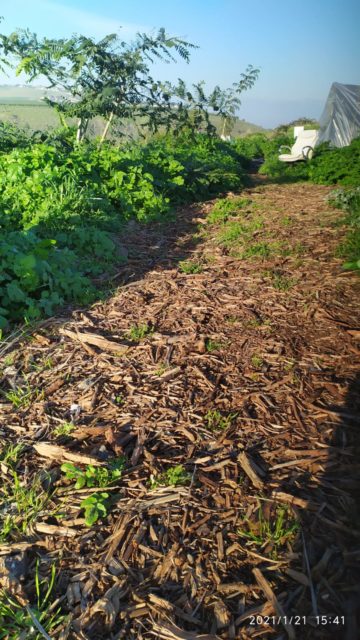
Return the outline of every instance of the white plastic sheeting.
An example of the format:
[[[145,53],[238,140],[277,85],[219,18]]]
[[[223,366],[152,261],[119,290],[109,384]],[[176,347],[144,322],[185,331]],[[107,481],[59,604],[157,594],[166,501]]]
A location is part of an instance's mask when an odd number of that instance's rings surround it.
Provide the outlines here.
[[[325,107],[320,119],[320,128],[318,144],[326,141],[330,142],[332,146],[341,147],[349,145],[354,138],[360,136],[360,85],[353,85],[333,83],[331,87]]]

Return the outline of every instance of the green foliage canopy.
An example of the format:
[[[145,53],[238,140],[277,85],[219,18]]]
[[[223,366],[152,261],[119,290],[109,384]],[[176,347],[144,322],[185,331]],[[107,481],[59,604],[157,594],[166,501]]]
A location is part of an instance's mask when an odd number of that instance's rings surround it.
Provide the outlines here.
[[[191,52],[196,46],[180,38],[168,36],[161,27],[156,35],[138,34],[136,40],[130,44],[124,42],[115,34],[110,34],[98,42],[91,38],[81,35],[75,35],[67,39],[40,39],[28,30],[18,30],[8,36],[0,34],[0,50],[12,58],[17,74],[25,72],[31,81],[39,77],[46,77],[50,87],[63,91],[60,99],[47,98],[47,102],[56,109],[64,125],[67,117],[76,116],[79,120],[77,135],[78,143],[84,139],[90,118],[98,115],[103,116],[106,122],[102,137],[104,141],[114,116],[121,119],[133,119],[152,132],[161,128],[179,130],[187,129],[198,130],[204,126],[209,133],[214,130],[209,119],[209,112],[219,113],[224,120],[233,118],[240,103],[239,96],[241,92],[252,87],[257,78],[259,70],[249,66],[238,82],[233,84],[232,88],[224,91],[217,86],[209,95],[205,94],[203,83],[194,84],[191,92],[181,80],[175,85],[154,80],[150,71],[150,65],[156,60],[174,62],[179,58],[189,62]]]

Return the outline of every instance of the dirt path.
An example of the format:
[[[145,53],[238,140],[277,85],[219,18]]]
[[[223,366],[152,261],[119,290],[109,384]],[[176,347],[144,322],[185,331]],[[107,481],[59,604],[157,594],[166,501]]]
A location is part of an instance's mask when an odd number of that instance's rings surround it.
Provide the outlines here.
[[[18,477],[29,486],[40,471],[38,494],[52,495],[38,510],[28,506],[28,532],[20,533],[24,518],[2,498],[4,513],[14,517],[13,526],[0,545],[0,583],[23,601],[33,603],[35,558],[40,557],[39,573],[44,578],[55,563],[58,578],[50,598],[60,597],[64,610],[71,612],[71,628],[59,635],[62,623],[49,635],[54,639],[104,640],[161,638],[167,640],[273,638],[324,639],[357,637],[356,606],[359,599],[359,518],[355,496],[360,487],[358,460],[360,320],[358,277],[341,271],[341,260],[333,257],[344,230],[336,223],[343,215],[326,204],[327,186],[260,184],[240,195],[249,201],[223,225],[205,222],[213,203],[179,213],[176,234],[173,225],[142,230],[130,226],[122,240],[129,250],[129,262],[117,275],[125,284],[107,301],[39,330],[23,345],[14,342],[3,357],[1,390],[8,396],[0,407],[2,441],[26,444],[16,466]],[[107,518],[87,527],[79,503],[95,489],[75,489],[58,467],[64,461],[104,464],[124,454],[127,464],[116,486]],[[4,487],[11,486],[14,463],[8,460],[0,464]],[[64,436],[60,426],[72,420],[77,426]],[[23,574],[8,567],[14,552]]]

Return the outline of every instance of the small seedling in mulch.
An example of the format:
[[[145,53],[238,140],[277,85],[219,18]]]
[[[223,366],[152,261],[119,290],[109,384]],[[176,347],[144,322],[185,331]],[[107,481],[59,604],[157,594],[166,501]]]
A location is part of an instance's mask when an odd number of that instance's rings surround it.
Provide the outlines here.
[[[0,531],[0,540],[4,541],[10,536],[16,535],[20,533],[26,533],[30,524],[34,522],[47,505],[50,496],[44,489],[39,476],[34,476],[25,484],[13,469],[10,474],[0,487],[0,511],[7,512],[7,516],[3,522]],[[50,515],[49,509],[47,515]]]
[[[182,261],[180,262],[179,263],[179,269],[182,273],[189,274],[197,274],[202,272],[203,270],[203,266],[201,263],[193,261]]]
[[[262,320],[261,320],[257,318],[251,318],[251,319],[243,321],[243,327],[246,328],[250,329],[259,327],[263,324]]]
[[[124,404],[125,402],[125,398],[123,394],[121,393],[118,394],[114,396],[114,401],[116,405],[120,406]]]
[[[87,465],[84,470],[77,467],[71,463],[65,463],[60,467],[67,479],[71,481],[75,481],[74,488],[76,491],[85,487],[92,488],[101,488],[110,487],[120,479],[126,462],[125,457],[119,457],[110,462],[107,467],[95,467],[92,465]],[[80,508],[84,510],[85,522],[87,526],[91,526],[100,518],[107,516],[109,507],[109,494],[105,492],[96,492],[84,499],[80,504]]]
[[[158,368],[155,372],[155,375],[160,376],[162,376],[167,370],[169,368],[167,364],[165,363],[160,363]]]
[[[292,224],[293,224],[293,222],[292,218],[288,216],[285,216],[280,219],[280,224],[284,226],[288,226]]]
[[[5,398],[11,402],[16,409],[24,408],[28,407],[31,403],[39,394],[38,390],[32,388],[27,380],[23,386],[19,386],[5,393]]]
[[[237,413],[231,413],[224,416],[219,410],[209,410],[205,416],[205,424],[208,429],[213,432],[224,431],[230,427],[233,420],[237,417]]]
[[[264,362],[263,358],[259,355],[257,354],[253,354],[251,358],[251,363],[253,367],[257,368],[257,369],[262,367],[264,363]]]
[[[138,342],[150,335],[155,331],[149,324],[145,323],[143,324],[133,325],[130,329],[126,335],[127,338],[133,342]]]
[[[245,519],[243,523],[243,528],[238,530],[238,535],[259,547],[268,550],[273,558],[277,556],[278,550],[288,542],[294,541],[299,528],[299,524],[290,508],[286,506],[278,506],[265,515],[263,509],[260,505],[253,519]]]
[[[55,594],[56,570],[55,565],[52,565],[49,579],[42,578],[39,569],[39,562],[37,561],[35,568],[34,584],[35,590],[34,596],[35,602],[25,606],[19,602],[15,595],[9,592],[4,588],[0,590],[0,639],[16,640],[22,638],[30,638],[33,640],[40,640],[56,633],[56,638],[61,625],[66,625],[68,617],[62,612]],[[35,627],[38,626],[39,632]]]
[[[205,342],[206,351],[210,353],[221,349],[226,345],[222,342],[219,342],[215,340],[209,339],[208,338]]]
[[[15,444],[10,443],[2,448],[0,451],[0,461],[1,461],[10,466],[16,466],[25,447],[25,445],[21,443]]]
[[[168,468],[165,472],[155,477],[151,476],[150,481],[150,488],[155,489],[160,486],[183,486],[188,484],[191,480],[191,476],[185,469],[183,465],[176,465],[176,466]]]
[[[11,366],[14,362],[15,358],[14,354],[10,354],[4,358],[3,362],[3,366],[6,367]]]
[[[56,437],[66,437],[70,435],[74,431],[76,427],[75,426],[72,422],[64,422],[56,427],[53,431],[53,435]]]
[[[287,291],[291,288],[296,284],[296,280],[292,278],[279,274],[274,274],[272,280],[272,284],[274,288],[280,291]]]
[[[40,372],[44,370],[49,370],[50,368],[51,370],[54,365],[52,358],[49,357],[39,361],[40,362],[32,362],[31,364],[31,368],[35,371]]]
[[[284,370],[287,372],[289,372],[293,370],[296,365],[296,360],[290,359],[285,361]]]

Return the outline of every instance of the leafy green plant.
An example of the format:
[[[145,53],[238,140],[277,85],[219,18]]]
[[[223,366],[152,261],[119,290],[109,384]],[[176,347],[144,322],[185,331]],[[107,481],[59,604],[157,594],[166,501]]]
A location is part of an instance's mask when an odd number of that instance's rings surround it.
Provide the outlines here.
[[[109,486],[120,479],[125,465],[125,457],[119,457],[108,465],[108,467],[96,467],[92,465],[87,465],[84,470],[83,470],[71,463],[64,463],[61,465],[61,469],[68,480],[75,481],[74,489],[81,489],[85,487],[105,487]]]
[[[226,415],[222,414],[219,410],[209,410],[205,416],[205,425],[210,431],[215,432],[220,431],[224,431],[229,428],[234,420],[237,416],[237,413],[231,413]]]
[[[78,147],[62,144],[38,142],[0,154],[0,330],[9,329],[13,323],[36,320],[44,315],[52,315],[59,307],[69,302],[88,304],[98,295],[93,279],[112,271],[116,263],[121,261],[111,234],[122,229],[127,219],[135,218],[144,223],[166,219],[174,206],[210,197],[226,191],[242,188],[244,181],[244,172],[239,154],[230,146],[217,139],[201,134],[179,136],[176,140],[170,135],[154,137],[145,145],[134,143],[120,146],[110,145],[99,147],[90,142]]]
[[[176,465],[176,466],[168,468],[165,472],[159,475],[154,478],[151,478],[150,483],[151,488],[154,489],[160,486],[182,486],[187,484],[190,482],[191,476],[185,469],[183,465]]]
[[[84,510],[85,522],[87,526],[92,526],[98,519],[102,517],[106,517],[108,512],[108,506],[109,494],[105,492],[95,493],[90,496],[86,498],[80,503],[80,507]]]
[[[340,148],[332,149],[326,144],[318,148],[313,160],[309,165],[309,177],[311,181],[321,184],[339,184],[357,187],[360,182],[360,137],[352,141],[350,145]]]

